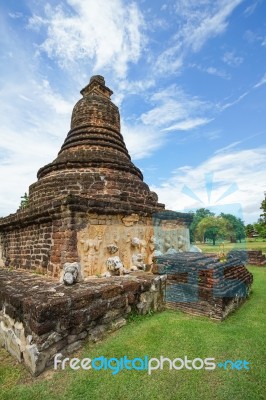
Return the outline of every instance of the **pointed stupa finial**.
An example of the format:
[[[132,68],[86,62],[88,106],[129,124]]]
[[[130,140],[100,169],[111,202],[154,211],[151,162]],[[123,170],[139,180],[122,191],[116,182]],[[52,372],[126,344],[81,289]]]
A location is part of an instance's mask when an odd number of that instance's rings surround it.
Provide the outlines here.
[[[80,92],[83,96],[84,97],[85,97],[92,93],[109,98],[110,98],[113,93],[112,90],[105,86],[105,80],[103,76],[99,75],[95,75],[90,78],[90,81],[88,85],[83,88]]]

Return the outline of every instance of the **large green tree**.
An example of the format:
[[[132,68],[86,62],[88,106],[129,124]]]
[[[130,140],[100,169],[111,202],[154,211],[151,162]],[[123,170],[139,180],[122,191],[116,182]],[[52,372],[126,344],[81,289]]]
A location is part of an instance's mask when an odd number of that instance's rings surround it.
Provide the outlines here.
[[[257,223],[254,224],[254,228],[257,233],[258,233],[261,238],[266,238],[266,225],[265,220],[261,217],[260,217],[257,222]]]
[[[220,216],[207,216],[201,220],[197,226],[195,233],[196,239],[200,240],[204,242],[205,242],[206,239],[211,239],[214,245],[216,244],[216,240],[219,238],[225,239],[228,235],[228,232],[231,232],[232,228],[229,222],[224,218]]]
[[[195,236],[195,232],[198,225],[203,218],[210,216],[214,216],[215,214],[209,210],[204,208],[199,208],[201,209],[197,209],[194,213],[193,211],[193,218],[192,222],[190,226],[190,238],[191,242],[194,242],[196,240]]]
[[[220,216],[229,222],[228,228],[231,227],[231,229],[228,229],[228,233],[227,234],[229,237],[231,242],[235,242],[239,239],[239,242],[246,237],[245,228],[244,222],[239,218],[231,214],[229,214],[221,213]]]

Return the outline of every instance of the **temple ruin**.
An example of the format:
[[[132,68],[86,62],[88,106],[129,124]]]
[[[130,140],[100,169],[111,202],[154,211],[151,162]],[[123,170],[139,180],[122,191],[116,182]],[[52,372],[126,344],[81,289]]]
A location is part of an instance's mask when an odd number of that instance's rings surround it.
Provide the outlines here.
[[[59,352],[65,355],[70,354],[82,346],[84,339],[94,341],[103,338],[105,334],[123,326],[130,312],[143,314],[168,308],[178,309],[194,314],[204,315],[220,321],[241,304],[249,295],[252,277],[239,258],[220,262],[216,256],[212,258],[190,252],[196,249],[190,247],[189,228],[192,218],[191,214],[167,210],[143,180],[143,174],[132,162],[120,131],[120,117],[118,108],[111,101],[112,92],[105,84],[104,78],[98,75],[92,77],[89,84],[81,91],[82,97],[73,108],[70,130],[55,160],[38,171],[38,180],[30,186],[27,206],[8,216],[0,219],[0,346],[4,346],[18,361],[23,362],[33,375],[37,375],[53,364],[54,355]],[[192,293],[193,299],[186,296]]]
[[[1,244],[1,265],[34,270],[58,278],[65,262],[80,262],[84,276],[100,275],[106,273],[113,263],[121,262],[126,271],[151,264],[154,251],[158,250],[161,254],[172,248],[178,251],[181,246],[183,251],[189,249],[189,237],[188,226],[191,220],[191,215],[164,211],[164,205],[159,203],[156,193],[152,192],[144,181],[142,173],[132,162],[120,131],[120,117],[118,107],[113,104],[110,98],[112,92],[105,84],[104,77],[94,75],[87,86],[81,90],[82,97],[73,108],[70,130],[56,159],[38,171],[38,181],[30,186],[28,207],[0,220]],[[178,237],[182,237],[182,243],[178,243]],[[153,228],[156,224],[156,239]],[[165,235],[165,230],[169,230],[169,234]]]

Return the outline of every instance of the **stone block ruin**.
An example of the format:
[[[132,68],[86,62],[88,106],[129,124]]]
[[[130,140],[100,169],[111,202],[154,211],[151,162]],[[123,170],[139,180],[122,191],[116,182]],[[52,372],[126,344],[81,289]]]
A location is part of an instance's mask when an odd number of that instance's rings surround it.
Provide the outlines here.
[[[248,271],[241,260],[236,258],[231,257],[221,263],[217,256],[205,254],[188,253],[184,252],[173,255],[155,257],[154,262],[154,272],[163,275],[167,275],[165,299],[165,307],[171,309],[178,309],[194,315],[204,315],[209,317],[214,320],[221,321],[225,319],[227,315],[239,307],[249,295],[253,278],[252,274]]]
[[[262,267],[266,265],[266,258],[265,254],[262,253],[262,250],[231,250],[228,255],[232,257],[240,259],[243,263],[248,263],[254,265],[260,266]]]
[[[159,264],[171,261],[174,267],[182,253],[187,267],[198,276],[199,271],[195,266],[195,259],[188,257],[189,251],[196,251],[190,246],[189,228],[192,218],[191,214],[175,212],[165,208],[143,180],[142,172],[132,163],[120,131],[120,117],[118,108],[110,100],[112,92],[105,84],[104,78],[98,75],[92,77],[89,84],[81,91],[82,97],[73,108],[70,130],[55,160],[38,171],[38,180],[30,186],[27,206],[0,220],[0,342],[14,357],[23,362],[33,374],[37,375],[52,364],[53,357],[59,351],[65,354],[75,351],[86,337],[96,341],[104,334],[123,325],[128,314],[133,311],[144,314],[151,311],[162,310],[168,303],[166,287],[170,285],[176,273],[170,273],[168,281],[166,273],[160,272],[154,258],[159,260]],[[233,275],[223,276],[221,280],[233,277],[240,280],[249,289],[252,279],[246,268],[231,260],[231,267],[237,266]],[[197,307],[198,313],[211,316],[215,315],[215,307],[209,312],[214,294],[209,285],[204,307]],[[195,313],[191,307],[178,306],[182,310]],[[226,314],[218,306],[217,319]],[[237,291],[229,295],[234,299],[240,295]],[[243,295],[244,300],[248,293],[248,289]]]
[[[114,331],[126,324],[126,319],[131,311],[141,314],[145,314],[151,311],[159,311],[163,309],[163,296],[165,281],[165,277],[142,273],[126,278],[115,276],[111,278],[97,279],[68,286],[42,276],[22,271],[16,272],[0,269],[0,304],[3,308],[0,314],[0,345],[4,346],[19,362],[23,361],[28,370],[36,376],[53,364],[54,357],[58,352],[66,356],[78,350],[86,340],[90,342],[95,342],[104,338],[106,334]]]

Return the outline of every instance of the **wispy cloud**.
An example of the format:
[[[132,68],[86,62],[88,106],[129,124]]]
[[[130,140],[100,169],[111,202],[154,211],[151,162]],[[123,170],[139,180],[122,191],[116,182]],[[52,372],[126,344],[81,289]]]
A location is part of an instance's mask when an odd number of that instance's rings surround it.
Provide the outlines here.
[[[174,44],[160,54],[155,65],[156,70],[161,73],[168,72],[175,72],[182,67],[184,59],[187,53],[192,52],[198,52],[208,40],[222,34],[226,29],[228,25],[228,20],[234,9],[244,0],[224,0],[220,1],[200,0],[179,0],[176,4],[177,25],[178,25],[177,31],[172,40]]]
[[[227,152],[238,145],[239,144],[243,142],[241,141],[236,141],[232,143],[222,148],[221,148],[214,152],[216,153],[213,154],[218,154]]]
[[[254,85],[254,88],[258,88],[263,85],[266,84],[266,72],[261,79]]]
[[[24,76],[23,82],[16,81],[7,83],[1,88],[0,95],[0,116],[3,129],[0,146],[1,169],[0,170],[1,191],[0,198],[0,215],[6,215],[11,212],[15,212],[20,203],[20,198],[28,189],[29,185],[36,181],[36,174],[39,168],[54,159],[67,133],[73,104],[73,100],[69,103],[64,99],[49,86],[46,81],[40,82],[36,82],[33,78],[33,74],[29,74]]]
[[[20,12],[17,12],[11,13],[12,12],[8,13],[8,16],[13,19],[18,19],[22,17],[24,15]]]
[[[253,1],[253,4],[252,4],[247,7],[246,8],[244,11],[245,16],[249,17],[249,16],[253,14],[255,10],[261,1],[259,0],[257,1]]]
[[[29,27],[34,29],[39,28],[45,29],[46,33],[46,37],[39,46],[40,51],[46,52],[49,57],[58,61],[62,67],[67,67],[75,65],[75,61],[82,62],[80,61],[90,62],[94,70],[105,69],[114,71],[120,78],[126,75],[128,64],[137,62],[142,52],[142,47],[145,42],[143,31],[143,17],[136,3],[126,4],[121,0],[114,0],[110,1],[100,0],[96,1],[92,0],[67,0],[67,5],[71,7],[72,13],[62,5],[54,7],[48,3],[45,7],[45,11],[43,15],[34,15],[29,21]]]
[[[230,80],[231,78],[230,74],[229,74],[225,71],[219,68],[212,66],[203,66],[199,64],[190,64],[189,67],[194,68],[202,72],[204,72],[211,75],[217,76],[223,79]]]
[[[121,129],[125,142],[130,154],[134,160],[138,160],[147,157],[151,156],[153,152],[162,146],[162,144],[165,144],[166,139],[164,134],[158,130],[151,126],[146,126],[141,123],[130,124],[122,120]]]
[[[253,90],[258,88],[266,84],[266,72],[259,81],[251,87],[251,88],[240,95],[234,100],[233,101],[222,104],[222,103],[217,105],[217,107],[219,111],[223,111],[237,104],[241,101],[253,91]]]
[[[207,123],[212,120],[203,116],[210,108],[210,104],[207,102],[202,100],[195,96],[190,96],[181,89],[175,85],[171,85],[165,89],[159,91],[151,96],[150,102],[154,104],[154,107],[145,113],[142,114],[140,118],[145,125],[151,125],[163,129],[164,131],[177,130],[188,130]]]
[[[172,131],[177,130],[186,131],[194,129],[200,126],[205,125],[211,122],[212,120],[213,119],[201,118],[192,118],[190,119],[182,121],[167,128],[162,129],[165,131]]]
[[[225,52],[225,54],[223,56],[223,62],[232,67],[237,67],[241,65],[243,63],[244,59],[243,57],[239,56],[236,55],[234,51],[230,51],[232,52]]]
[[[251,90],[247,91],[238,96],[236,99],[230,102],[226,102],[228,103],[218,105],[218,108],[222,111],[226,110],[226,109],[231,107],[237,104],[238,103],[247,96],[250,92],[250,91]]]

